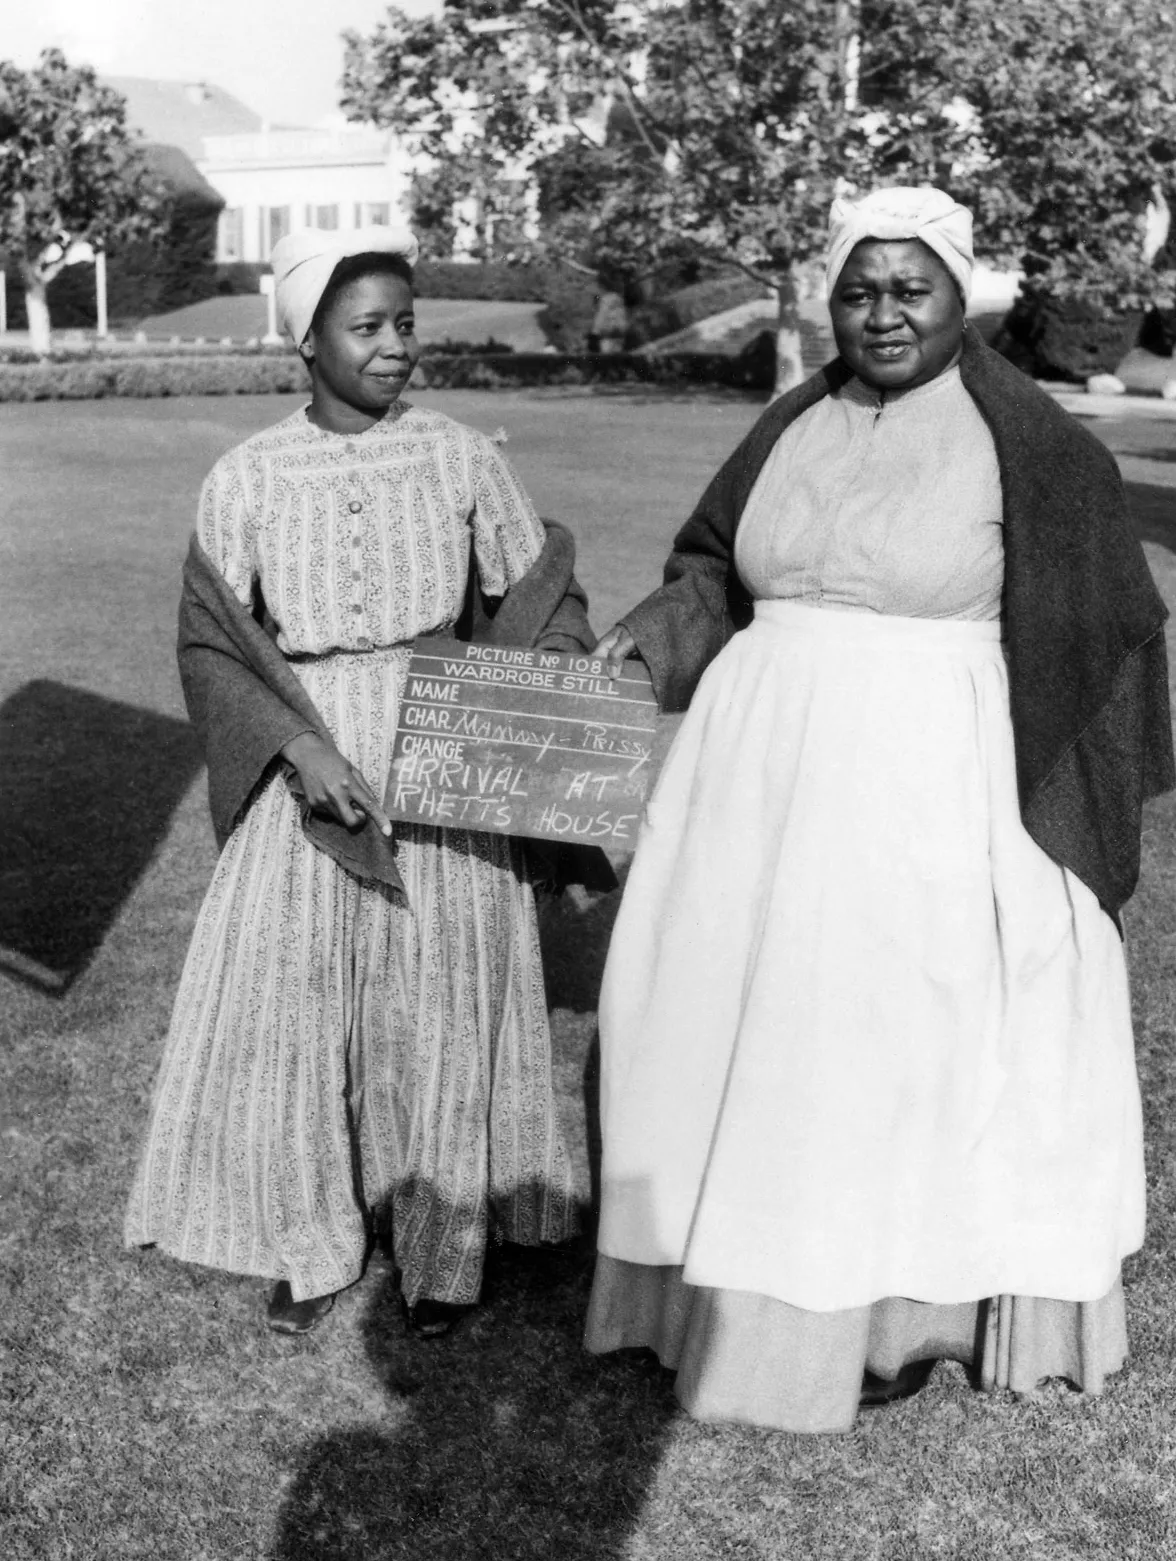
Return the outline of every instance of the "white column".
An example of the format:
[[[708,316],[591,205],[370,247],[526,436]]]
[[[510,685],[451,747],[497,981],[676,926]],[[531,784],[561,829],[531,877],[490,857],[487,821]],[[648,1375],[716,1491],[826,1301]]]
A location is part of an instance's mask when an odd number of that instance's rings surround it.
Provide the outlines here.
[[[108,334],[106,257],[104,249],[95,249],[95,277],[97,317],[96,334],[98,338],[105,338]]]
[[[272,273],[259,277],[259,288],[267,300],[267,331],[263,339],[265,345],[282,345],[283,339],[277,329],[275,281]]]

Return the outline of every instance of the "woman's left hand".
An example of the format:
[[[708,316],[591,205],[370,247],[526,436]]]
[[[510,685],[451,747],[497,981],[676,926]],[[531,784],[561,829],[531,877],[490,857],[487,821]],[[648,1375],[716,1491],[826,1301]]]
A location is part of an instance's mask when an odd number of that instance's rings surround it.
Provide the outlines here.
[[[624,661],[637,652],[637,645],[632,636],[623,624],[617,623],[600,640],[591,654],[596,658],[607,659],[610,677],[615,679],[621,676]]]

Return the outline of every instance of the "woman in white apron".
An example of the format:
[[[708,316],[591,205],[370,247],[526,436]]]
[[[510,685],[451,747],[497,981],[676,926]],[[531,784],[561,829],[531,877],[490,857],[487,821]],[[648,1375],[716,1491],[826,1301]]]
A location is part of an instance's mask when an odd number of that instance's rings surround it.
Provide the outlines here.
[[[677,539],[664,586],[604,637],[597,654],[645,656],[665,707],[690,706],[649,806],[612,943],[601,996],[603,1203],[587,1343],[594,1352],[646,1345],[677,1371],[677,1395],[692,1414],[810,1432],[847,1429],[860,1406],[916,1391],[941,1356],[970,1362],[981,1384],[1025,1390],[1054,1375],[1096,1393],[1127,1352],[1120,1264],[1144,1239],[1144,1186],[1140,1107],[1118,910],[1138,871],[1138,799],[1172,784],[1161,606],[1125,520],[1117,474],[1104,450],[964,326],[972,259],[970,214],[940,191],[902,189],[834,205],[827,280],[839,361],[771,408],[723,470]]]

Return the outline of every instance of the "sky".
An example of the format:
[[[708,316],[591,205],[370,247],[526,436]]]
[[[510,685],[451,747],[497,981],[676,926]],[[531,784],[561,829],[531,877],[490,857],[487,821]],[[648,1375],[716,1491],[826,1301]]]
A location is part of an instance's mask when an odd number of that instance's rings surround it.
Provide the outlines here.
[[[39,0],[26,4],[6,0],[0,35],[0,56],[26,69],[46,46],[60,47],[72,64],[90,64],[101,74],[209,81],[225,89],[272,123],[315,125],[337,113],[337,89],[342,67],[341,33],[348,28],[369,33],[388,9],[388,0]],[[400,9],[417,16],[439,9],[439,0],[399,0]]]

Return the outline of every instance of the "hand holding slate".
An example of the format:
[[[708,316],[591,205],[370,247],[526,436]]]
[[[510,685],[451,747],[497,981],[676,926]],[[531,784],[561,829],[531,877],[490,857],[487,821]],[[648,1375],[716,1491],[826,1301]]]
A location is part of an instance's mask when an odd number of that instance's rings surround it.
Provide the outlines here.
[[[610,678],[620,678],[624,661],[636,653],[637,647],[632,636],[623,624],[618,623],[611,628],[599,641],[592,652],[593,657],[607,659]]]
[[[312,811],[335,818],[349,829],[357,829],[370,817],[386,837],[392,833],[391,823],[361,774],[334,746],[318,735],[308,731],[297,735],[282,747],[282,755],[297,771],[301,788]]]

